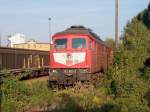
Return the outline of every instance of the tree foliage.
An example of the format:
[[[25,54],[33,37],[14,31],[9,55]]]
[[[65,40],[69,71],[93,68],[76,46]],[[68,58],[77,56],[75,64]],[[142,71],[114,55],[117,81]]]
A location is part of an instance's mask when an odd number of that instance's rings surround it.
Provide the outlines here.
[[[114,99],[113,101],[117,104],[121,104],[121,108],[126,110],[124,111],[129,112],[149,112],[150,110],[149,106],[150,86],[150,68],[149,64],[150,54],[150,3],[148,7],[148,8],[144,10],[144,11],[140,13],[129,22],[127,24],[124,30],[124,33],[122,43],[117,51],[115,51],[114,56],[113,64],[111,68],[109,70],[107,74],[107,79],[109,83],[108,84],[110,88],[109,91],[112,91],[108,93],[114,95]]]
[[[145,10],[138,14],[137,19],[143,23],[144,25],[150,29],[150,4],[149,2],[148,8],[145,9]]]
[[[115,42],[113,38],[106,38],[105,43],[106,45],[112,48],[116,47],[115,46]]]

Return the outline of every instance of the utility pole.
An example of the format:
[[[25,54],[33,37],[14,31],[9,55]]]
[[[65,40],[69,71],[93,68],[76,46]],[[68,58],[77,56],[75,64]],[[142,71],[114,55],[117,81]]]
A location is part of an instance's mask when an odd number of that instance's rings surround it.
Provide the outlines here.
[[[119,23],[118,22],[118,17],[119,13],[118,15],[119,10],[118,12],[119,7],[119,3],[118,2],[120,1],[116,0],[115,1],[115,47],[116,49],[120,46],[118,45],[119,41],[118,28]]]
[[[51,18],[50,17],[48,18],[49,22],[49,43],[50,41],[49,49],[51,52],[50,48],[51,49],[52,40],[51,33]],[[49,80],[48,84],[51,85],[50,81],[50,77],[51,71],[49,68]],[[50,54],[51,56],[51,53]],[[50,66],[51,68],[51,65]]]

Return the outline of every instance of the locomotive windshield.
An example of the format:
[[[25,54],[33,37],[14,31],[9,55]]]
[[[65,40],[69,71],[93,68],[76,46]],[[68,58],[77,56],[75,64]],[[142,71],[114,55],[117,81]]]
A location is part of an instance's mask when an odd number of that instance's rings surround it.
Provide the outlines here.
[[[86,48],[86,40],[83,38],[73,38],[72,41],[72,48]]]
[[[67,39],[56,39],[55,42],[55,47],[56,49],[60,49],[63,48],[61,49],[67,48]]]

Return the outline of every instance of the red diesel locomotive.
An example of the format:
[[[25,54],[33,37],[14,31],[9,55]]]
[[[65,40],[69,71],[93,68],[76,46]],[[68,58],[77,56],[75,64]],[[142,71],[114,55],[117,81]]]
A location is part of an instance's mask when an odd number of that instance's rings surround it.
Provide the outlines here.
[[[49,77],[50,81],[51,84],[60,85],[72,85],[79,81],[83,82],[86,81],[90,81],[91,77],[100,72],[102,73],[107,70],[111,59],[112,53],[112,49],[105,45],[103,41],[94,33],[89,29],[82,26],[72,26],[64,31],[57,33],[52,37],[53,43],[51,46],[50,55],[50,73]]]

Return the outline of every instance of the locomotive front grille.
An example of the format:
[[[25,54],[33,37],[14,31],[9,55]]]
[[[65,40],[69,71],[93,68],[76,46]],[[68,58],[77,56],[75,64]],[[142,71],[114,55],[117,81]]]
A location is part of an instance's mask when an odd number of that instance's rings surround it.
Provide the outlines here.
[[[59,73],[66,74],[71,74],[84,73],[89,73],[89,69],[54,69],[53,68],[52,73],[57,73],[55,74]]]

